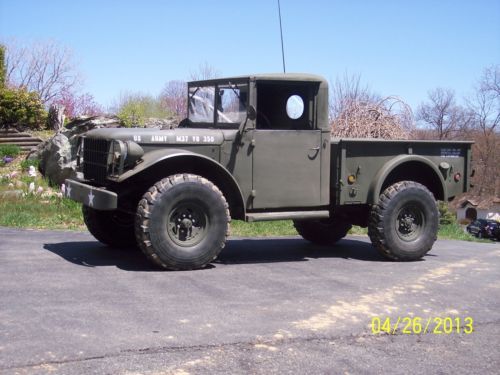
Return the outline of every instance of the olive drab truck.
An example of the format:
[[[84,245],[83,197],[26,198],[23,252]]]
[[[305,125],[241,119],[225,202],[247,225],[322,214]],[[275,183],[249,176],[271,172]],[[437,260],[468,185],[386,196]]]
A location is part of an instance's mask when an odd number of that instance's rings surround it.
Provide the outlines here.
[[[188,114],[174,130],[164,130],[137,128],[97,129],[87,132],[79,141],[77,160],[80,169],[77,178],[66,180],[66,196],[82,203],[84,222],[98,241],[113,247],[139,247],[152,262],[161,268],[179,270],[200,268],[213,261],[224,247],[232,219],[250,222],[269,220],[293,220],[297,232],[308,241],[327,246],[333,245],[347,234],[352,225],[366,226],[373,246],[388,259],[402,261],[420,260],[432,247],[437,235],[439,215],[436,200],[446,201],[469,189],[471,170],[471,142],[331,138],[328,116],[328,83],[322,77],[305,74],[268,74],[190,82],[187,89]]]

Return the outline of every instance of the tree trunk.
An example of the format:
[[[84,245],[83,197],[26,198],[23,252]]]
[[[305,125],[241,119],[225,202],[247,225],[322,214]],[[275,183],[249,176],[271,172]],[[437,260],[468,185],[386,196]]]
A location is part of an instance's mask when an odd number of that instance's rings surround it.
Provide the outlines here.
[[[57,133],[62,131],[64,127],[64,122],[65,118],[64,111],[65,107],[61,105],[56,104],[52,104],[49,109],[48,119],[49,125],[50,129],[51,128]]]

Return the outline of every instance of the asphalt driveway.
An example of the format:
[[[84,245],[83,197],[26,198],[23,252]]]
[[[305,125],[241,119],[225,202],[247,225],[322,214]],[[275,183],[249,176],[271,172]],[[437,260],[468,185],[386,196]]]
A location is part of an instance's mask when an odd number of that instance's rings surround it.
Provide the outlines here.
[[[379,256],[364,237],[348,237],[333,248],[316,247],[297,237],[274,239],[231,239],[217,261],[205,270],[178,272],[160,271],[151,267],[139,252],[112,250],[98,243],[87,232],[35,231],[0,228],[0,372],[7,374],[61,373],[66,374],[110,373],[114,374],[269,373],[498,373],[500,363],[500,245],[440,240],[422,261],[407,263],[388,262]],[[422,318],[423,322],[436,317],[448,317],[464,325],[465,317],[473,318],[473,333],[446,333],[404,334],[401,326],[391,334],[372,332],[372,319],[390,320]]]

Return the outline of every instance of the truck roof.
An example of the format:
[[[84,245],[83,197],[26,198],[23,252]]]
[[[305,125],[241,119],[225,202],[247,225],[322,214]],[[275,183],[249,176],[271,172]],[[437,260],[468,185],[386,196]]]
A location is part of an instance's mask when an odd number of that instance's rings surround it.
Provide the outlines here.
[[[217,78],[206,80],[190,81],[189,84],[197,84],[201,83],[206,84],[214,83],[222,81],[241,81],[245,80],[266,81],[291,81],[318,82],[322,86],[327,86],[328,84],[327,80],[321,76],[312,74],[304,73],[266,73],[262,74],[258,74],[246,75],[230,77],[225,77]]]

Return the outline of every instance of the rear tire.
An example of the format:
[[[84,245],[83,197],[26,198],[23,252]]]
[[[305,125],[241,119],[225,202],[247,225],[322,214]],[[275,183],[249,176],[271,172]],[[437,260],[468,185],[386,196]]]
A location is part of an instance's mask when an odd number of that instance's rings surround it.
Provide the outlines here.
[[[332,245],[334,244],[347,235],[348,231],[352,228],[352,224],[333,218],[328,219],[314,220],[294,220],[293,223],[298,233],[305,239],[315,244],[322,245]]]
[[[436,202],[432,194],[424,185],[411,181],[402,181],[394,184],[385,189],[381,195],[378,204],[373,207],[369,219],[368,233],[372,243],[382,255],[390,259],[400,261],[411,261],[420,259],[431,249],[437,237],[439,214]]]
[[[83,219],[90,233],[100,242],[114,248],[130,248],[137,247],[137,245],[134,233],[134,215],[115,210],[109,211],[96,210],[90,207],[83,205],[82,207]]]
[[[177,174],[166,178],[158,182],[145,193],[138,206],[135,226],[136,238],[140,248],[153,263],[162,268],[173,270],[185,270],[202,268],[216,258],[224,246],[229,232],[230,215],[227,203],[222,193],[213,183],[202,177],[190,174]]]

